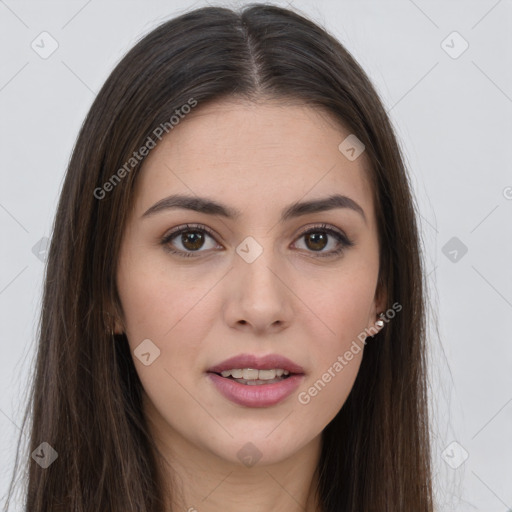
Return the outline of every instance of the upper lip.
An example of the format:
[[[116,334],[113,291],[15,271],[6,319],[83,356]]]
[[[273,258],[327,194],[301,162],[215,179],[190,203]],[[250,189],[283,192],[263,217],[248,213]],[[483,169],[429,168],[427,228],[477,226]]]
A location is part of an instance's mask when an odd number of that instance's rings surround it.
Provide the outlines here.
[[[287,358],[278,354],[271,354],[260,357],[252,354],[240,354],[224,361],[208,369],[207,371],[213,373],[219,373],[225,370],[250,368],[255,369],[283,369],[288,371],[292,374],[304,374],[304,369],[299,365]]]

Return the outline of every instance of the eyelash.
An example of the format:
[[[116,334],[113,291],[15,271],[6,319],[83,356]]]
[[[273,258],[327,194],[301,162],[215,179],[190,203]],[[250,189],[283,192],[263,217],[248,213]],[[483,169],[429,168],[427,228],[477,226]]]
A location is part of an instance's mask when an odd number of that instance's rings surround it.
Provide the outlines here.
[[[176,250],[169,245],[171,241],[182,233],[191,231],[198,232],[204,232],[215,240],[215,235],[210,229],[203,225],[199,224],[195,225],[187,224],[177,228],[162,238],[161,244],[166,252],[177,255],[181,257],[198,257],[198,253],[205,251],[188,251]],[[298,239],[312,233],[325,233],[334,237],[340,244],[339,248],[326,253],[316,252],[317,257],[330,257],[340,255],[347,248],[354,246],[354,242],[348,239],[345,234],[329,227],[325,224],[321,224],[307,229],[299,234]],[[308,251],[314,253],[316,251]]]

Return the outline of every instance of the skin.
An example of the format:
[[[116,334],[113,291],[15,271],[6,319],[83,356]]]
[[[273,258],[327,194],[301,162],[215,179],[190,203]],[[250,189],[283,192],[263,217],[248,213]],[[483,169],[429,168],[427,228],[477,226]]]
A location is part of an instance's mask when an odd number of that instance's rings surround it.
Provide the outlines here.
[[[364,153],[352,162],[337,149],[341,141],[350,134],[325,113],[304,105],[284,106],[271,101],[253,103],[231,100],[197,107],[150,152],[138,177],[132,211],[124,232],[116,280],[123,311],[116,323],[116,332],[126,332],[132,353],[143,340],[150,339],[160,350],[160,356],[147,366],[134,356],[133,361],[144,388],[144,412],[159,449],[169,464],[164,480],[172,482],[174,499],[168,510],[226,511],[247,510],[254,512],[320,510],[313,494],[317,483],[315,472],[321,448],[321,433],[342,407],[356,379],[363,353],[363,349],[306,405],[299,403],[297,394],[311,387],[348,349],[361,332],[374,326],[379,312],[387,309],[376,293],[379,264],[377,226]],[[240,353],[282,354],[303,367],[307,376],[297,392],[273,407],[253,408],[236,405],[221,395],[205,373],[211,366]],[[141,219],[143,213],[162,198],[178,193],[211,198],[241,211],[239,220],[182,209],[169,209]],[[294,202],[323,198],[335,193],[346,195],[362,206],[367,220],[350,208],[338,208],[279,222],[281,210]],[[188,258],[166,252],[160,240],[173,229],[187,223],[202,224],[214,231],[215,239],[204,233],[203,246],[178,236],[168,244],[178,250],[196,253]],[[300,231],[323,223],[343,233],[355,244],[338,255],[322,257],[340,246],[332,235],[317,245]],[[248,235],[254,238],[264,251],[253,263],[247,263],[235,250]],[[253,467],[245,467],[236,454],[249,441],[261,451],[261,458]]]

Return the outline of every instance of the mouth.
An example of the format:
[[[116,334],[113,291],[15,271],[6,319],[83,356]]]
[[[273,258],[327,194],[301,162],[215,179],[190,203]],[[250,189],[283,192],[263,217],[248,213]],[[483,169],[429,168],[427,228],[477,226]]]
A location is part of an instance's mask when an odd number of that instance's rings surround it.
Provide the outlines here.
[[[241,374],[234,370],[235,376],[232,375],[230,370],[219,372],[210,371],[206,374],[216,390],[225,398],[240,406],[253,408],[260,407],[268,407],[275,406],[289,397],[301,384],[305,378],[304,374],[292,373],[284,374],[284,369],[282,375],[273,377],[272,373],[276,370],[259,370],[251,368],[247,368],[238,371],[242,372],[241,378],[236,377]],[[259,372],[270,372],[262,375]],[[274,378],[259,378],[260,376]],[[253,378],[244,378],[246,376]],[[251,373],[245,374],[246,371]]]
[[[279,354],[269,354],[262,356],[254,354],[240,354],[224,361],[208,369],[207,374],[215,388],[226,398],[236,404],[247,407],[268,407],[276,405],[291,395],[305,379],[305,373],[303,368],[286,357]]]
[[[293,373],[284,369],[262,369],[246,368],[244,369],[239,369],[227,370],[220,372],[207,372],[218,375],[218,376],[244,385],[253,386],[268,385],[284,381],[295,375],[302,375],[298,373]]]

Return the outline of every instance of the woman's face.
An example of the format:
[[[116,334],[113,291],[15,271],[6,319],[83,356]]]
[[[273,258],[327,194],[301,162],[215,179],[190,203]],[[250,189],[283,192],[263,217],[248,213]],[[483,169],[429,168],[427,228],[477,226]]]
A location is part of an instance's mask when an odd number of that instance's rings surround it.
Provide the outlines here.
[[[321,112],[305,106],[284,106],[269,102],[259,105],[232,101],[197,107],[150,151],[137,182],[134,207],[124,233],[117,278],[124,318],[115,329],[126,333],[136,369],[145,390],[144,409],[160,440],[170,446],[185,446],[231,462],[247,464],[246,455],[263,464],[284,460],[315,440],[344,404],[356,377],[362,357],[361,333],[373,326],[384,304],[375,301],[379,264],[379,249],[371,189],[365,173],[365,155],[349,159],[337,147],[351,132],[343,131]],[[226,378],[208,371],[238,354],[262,358],[269,355],[283,356],[296,365],[282,382],[252,385],[235,381],[233,377],[271,379],[273,372],[241,372]],[[175,194],[191,200],[187,208],[159,202]],[[288,362],[270,359],[259,361],[262,369],[286,369]],[[255,368],[250,360],[227,363],[228,369]],[[340,195],[350,198],[324,203],[327,198]],[[182,226],[187,230],[181,234],[171,233]],[[205,200],[222,206],[203,206]]]

